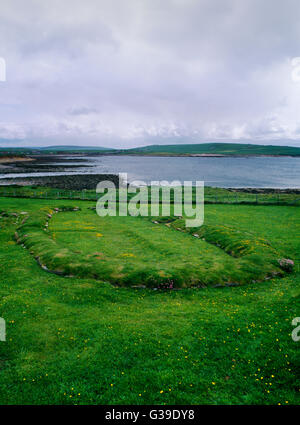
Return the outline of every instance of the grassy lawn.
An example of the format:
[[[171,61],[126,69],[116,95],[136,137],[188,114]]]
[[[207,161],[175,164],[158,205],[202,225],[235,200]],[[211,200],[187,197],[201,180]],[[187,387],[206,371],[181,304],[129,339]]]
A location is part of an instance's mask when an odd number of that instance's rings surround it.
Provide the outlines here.
[[[300,197],[296,189],[293,194],[292,191],[285,191],[279,192],[268,190],[265,192],[257,193],[244,191],[237,191],[221,188],[216,188],[207,186],[204,188],[205,196],[205,203],[216,204],[258,204],[262,205],[266,204],[281,205],[300,205]],[[60,188],[48,187],[34,185],[30,186],[20,186],[16,185],[0,186],[0,196],[15,197],[50,199],[63,199],[86,200],[95,201],[100,198],[101,194],[96,194],[94,187],[97,183],[96,182],[92,189],[76,190],[65,187],[64,189]],[[171,202],[174,202],[174,192],[171,190],[170,197]],[[193,200],[196,200],[196,191],[193,187]],[[128,199],[132,198],[135,194],[128,193]],[[160,189],[160,199],[162,199],[162,192]],[[64,186],[68,186],[67,182]],[[149,192],[149,200],[150,198],[150,190]]]
[[[15,242],[14,235],[22,217],[9,216],[0,218],[0,314],[7,322],[7,342],[0,342],[0,404],[215,404],[300,404],[299,344],[291,339],[292,319],[300,315],[299,226],[299,211],[297,207],[241,205],[205,205],[205,225],[210,226],[226,226],[244,234],[250,232],[254,240],[266,239],[274,250],[296,261],[293,274],[234,287],[194,289],[188,288],[177,291],[166,291],[117,287],[109,284],[112,272],[127,274],[132,278],[133,272],[152,269],[170,274],[178,262],[194,272],[208,264],[206,275],[215,267],[235,268],[244,258],[231,256],[222,249],[192,236],[140,218],[108,218],[101,221],[89,207],[95,205],[86,201],[48,200],[1,198],[0,209],[10,212],[26,212],[37,219],[36,223],[28,221],[27,225],[36,226],[37,237],[42,232],[53,245],[52,255],[67,249],[66,255],[77,255],[92,268],[107,262],[105,278],[65,277],[48,273],[42,269],[34,258],[34,250],[41,247],[33,243],[27,250]],[[49,222],[49,229],[43,230],[40,212],[63,206],[78,205],[82,211],[57,213]],[[261,247],[266,256],[273,259],[268,247]],[[45,249],[48,256],[49,252],[47,243]],[[62,257],[57,257],[59,266]]]

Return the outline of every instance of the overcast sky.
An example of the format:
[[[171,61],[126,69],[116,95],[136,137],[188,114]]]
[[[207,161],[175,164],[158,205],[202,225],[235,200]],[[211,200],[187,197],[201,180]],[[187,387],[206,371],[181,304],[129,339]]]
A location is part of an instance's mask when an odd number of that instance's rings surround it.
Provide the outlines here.
[[[64,144],[80,144],[119,147],[126,147],[149,144],[239,140],[260,143],[272,142],[300,146],[300,65],[298,73],[296,57],[300,57],[300,0],[67,0],[2,0],[0,10],[0,57],[5,58],[7,69],[7,82],[0,82],[0,134],[1,144],[6,146]]]

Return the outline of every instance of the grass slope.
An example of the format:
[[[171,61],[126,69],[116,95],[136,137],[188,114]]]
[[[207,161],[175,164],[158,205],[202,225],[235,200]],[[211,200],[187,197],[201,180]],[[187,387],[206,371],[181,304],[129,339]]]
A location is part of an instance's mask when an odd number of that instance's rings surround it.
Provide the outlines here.
[[[124,150],[124,153],[154,155],[183,155],[200,154],[223,155],[283,155],[300,156],[300,148],[295,147],[283,146],[262,145],[230,143],[205,143],[201,144],[187,144],[165,145],[153,145],[137,148]]]
[[[300,245],[299,232],[299,214],[295,208],[270,206],[207,205],[206,210],[207,225],[229,225],[267,239],[297,262],[294,273],[284,278],[234,288],[170,291],[136,290],[115,287],[95,280],[61,277],[47,273],[40,268],[28,251],[15,243],[16,216],[3,217],[0,222],[0,315],[7,321],[7,342],[0,342],[0,404],[8,404],[181,404],[300,404],[299,344],[291,340],[291,320],[299,314],[300,303],[299,290],[300,283],[299,260]],[[52,208],[65,204],[73,205],[74,201],[51,201],[1,198],[1,210],[33,213],[43,207]],[[86,203],[79,201],[78,205],[85,209]]]

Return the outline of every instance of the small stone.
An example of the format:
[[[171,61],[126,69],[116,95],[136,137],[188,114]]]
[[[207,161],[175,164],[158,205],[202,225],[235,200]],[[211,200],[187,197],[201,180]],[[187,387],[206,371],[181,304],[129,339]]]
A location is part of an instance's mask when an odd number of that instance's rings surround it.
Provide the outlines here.
[[[294,265],[294,261],[290,259],[283,258],[278,260],[280,266],[284,271],[288,272],[292,272]]]

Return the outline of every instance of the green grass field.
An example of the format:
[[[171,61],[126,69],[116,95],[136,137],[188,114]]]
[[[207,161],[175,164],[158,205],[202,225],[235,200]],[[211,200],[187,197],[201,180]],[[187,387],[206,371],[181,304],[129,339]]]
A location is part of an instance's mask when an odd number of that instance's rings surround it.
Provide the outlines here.
[[[219,284],[228,285],[246,283],[284,274],[279,264],[284,255],[267,240],[259,237],[248,231],[242,231],[223,225],[205,225],[200,227],[185,228],[185,218],[171,217],[155,217],[150,220],[143,217],[99,217],[96,212],[85,207],[82,211],[68,211],[68,206],[59,209],[43,208],[26,216],[25,220],[19,225],[15,234],[18,242],[26,247],[38,261],[42,267],[61,275],[83,277],[92,277],[121,286],[135,286],[140,285],[151,287],[171,286],[176,288],[189,287],[202,287]]]
[[[299,211],[298,207],[250,205],[205,205],[205,241],[173,229],[181,223],[171,223],[169,228],[163,224],[155,224],[145,218],[121,217],[101,219],[90,208],[96,203],[85,201],[0,198],[0,210],[5,211],[0,220],[0,314],[7,322],[7,341],[0,343],[0,404],[285,404],[300,404],[299,343],[292,340],[292,318],[300,316]],[[207,278],[207,288],[186,288],[178,290],[160,290],[125,287],[128,283],[141,284],[146,271],[151,275],[150,283],[172,278],[179,288],[187,281],[194,282],[198,273]],[[295,260],[294,272],[270,279],[267,272],[273,272],[278,255]],[[240,279],[241,286],[212,288],[213,283],[223,283],[247,273],[255,260],[260,282],[250,283],[257,278]],[[45,215],[57,207],[78,205],[82,210],[54,213],[45,231]],[[40,263],[62,269],[74,277],[60,276],[45,271],[36,261],[35,256],[41,256]],[[16,244],[15,231],[24,245]],[[238,245],[246,234],[248,244]],[[216,238],[215,229],[226,229]],[[185,279],[174,279],[184,273]],[[256,252],[244,252],[245,247]]]
[[[244,192],[239,192],[221,188],[215,188],[206,186],[204,189],[205,195],[205,203],[220,204],[249,204],[272,205],[289,205],[300,206],[300,197],[297,190],[293,191],[280,192],[273,191],[269,189],[265,192],[258,193]],[[96,189],[82,190],[59,189],[51,187],[29,186],[7,185],[9,186],[0,186],[0,197],[6,197],[52,199],[62,199],[85,200],[96,201],[102,195],[94,193]],[[170,191],[170,203],[174,202],[174,191]],[[193,188],[192,200],[196,200],[196,195],[195,188]],[[128,199],[132,198],[135,194],[128,193]],[[160,190],[160,200],[163,198]],[[149,189],[149,201],[151,193]]]

